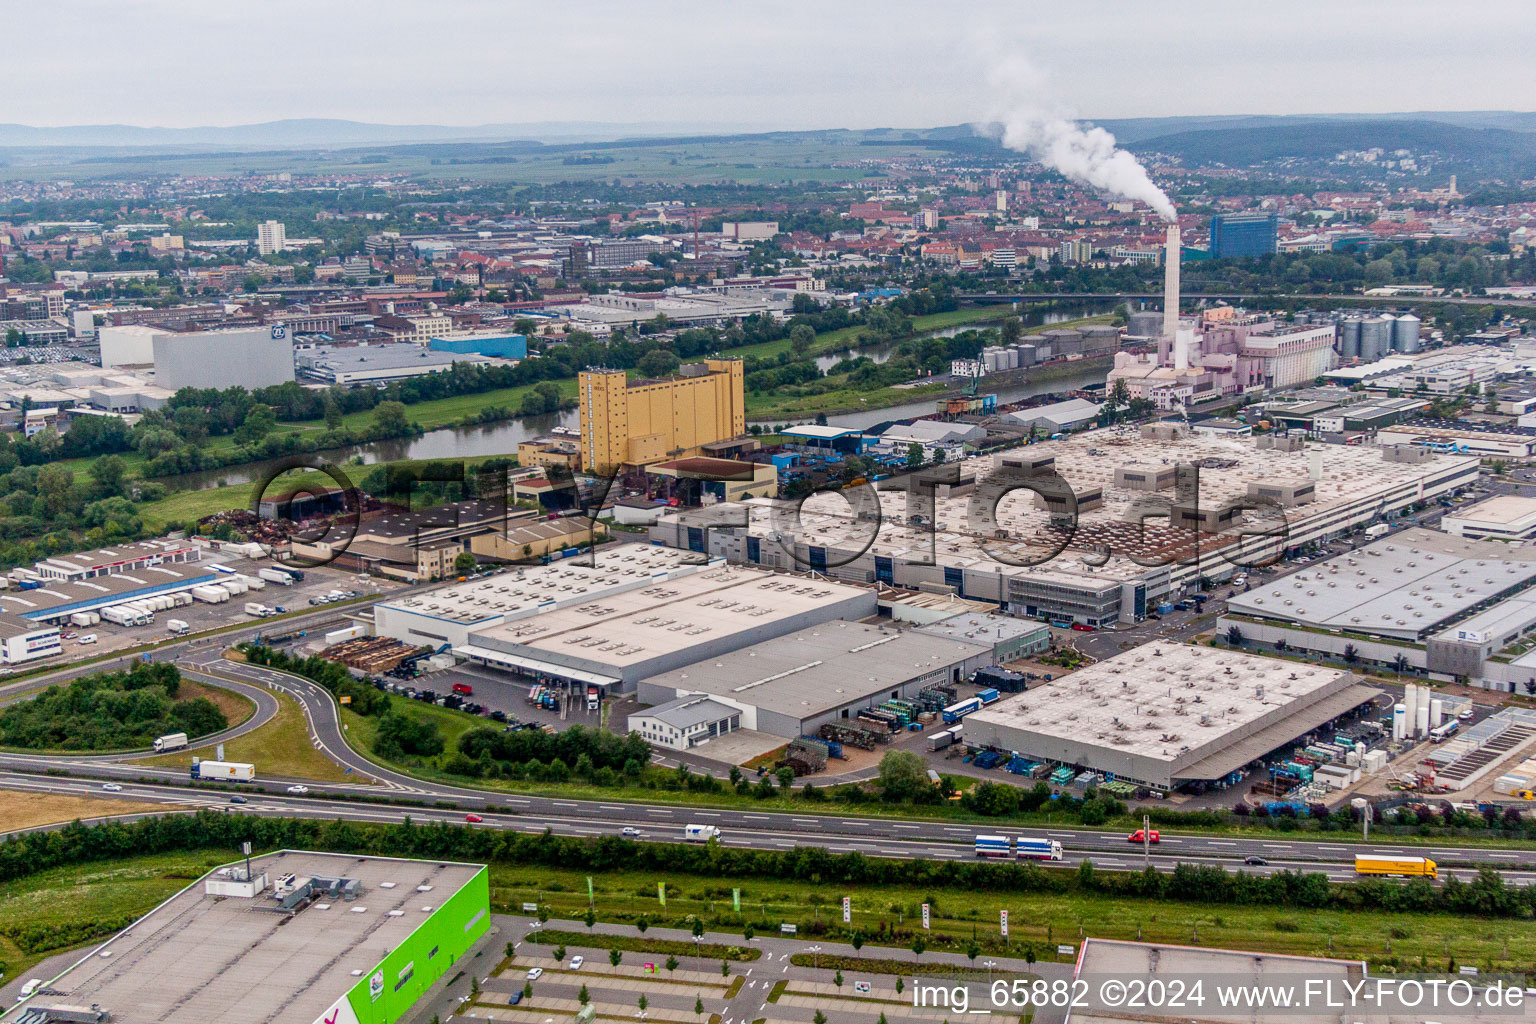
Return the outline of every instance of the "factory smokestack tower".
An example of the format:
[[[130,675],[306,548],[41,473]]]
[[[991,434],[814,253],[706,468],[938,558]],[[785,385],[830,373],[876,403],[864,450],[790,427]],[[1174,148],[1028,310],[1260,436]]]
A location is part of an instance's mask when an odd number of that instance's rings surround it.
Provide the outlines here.
[[[1177,224],[1169,224],[1166,234],[1164,308],[1163,331],[1164,336],[1170,339],[1176,339],[1177,335],[1180,287],[1180,259],[1181,243],[1180,230]]]

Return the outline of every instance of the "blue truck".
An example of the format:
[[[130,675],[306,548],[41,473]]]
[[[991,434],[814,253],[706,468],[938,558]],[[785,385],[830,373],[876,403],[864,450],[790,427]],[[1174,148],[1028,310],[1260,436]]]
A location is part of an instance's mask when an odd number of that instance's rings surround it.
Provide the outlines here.
[[[982,707],[982,701],[977,697],[972,697],[960,701],[944,709],[941,714],[943,722],[947,724],[953,724]]]

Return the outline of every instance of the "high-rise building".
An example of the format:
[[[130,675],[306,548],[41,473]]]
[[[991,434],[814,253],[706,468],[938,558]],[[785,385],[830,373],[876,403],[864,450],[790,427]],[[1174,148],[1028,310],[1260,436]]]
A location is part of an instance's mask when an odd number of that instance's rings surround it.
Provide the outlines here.
[[[285,226],[282,222],[274,220],[267,220],[258,225],[258,234],[257,243],[258,253],[262,255],[272,255],[283,251],[286,247],[286,231]]]
[[[1058,260],[1063,263],[1085,263],[1092,261],[1093,251],[1093,244],[1090,240],[1082,239],[1070,239],[1062,241],[1058,248]]]
[[[1258,215],[1217,215],[1212,217],[1210,224],[1210,251],[1213,258],[1232,258],[1255,257],[1276,253],[1277,249],[1277,217],[1273,214]]]
[[[589,368],[578,375],[581,457],[584,470],[599,473],[703,454],[705,445],[737,438],[745,433],[743,362],[739,359],[713,359],[682,365],[678,374],[663,378],[630,380],[623,370]]]

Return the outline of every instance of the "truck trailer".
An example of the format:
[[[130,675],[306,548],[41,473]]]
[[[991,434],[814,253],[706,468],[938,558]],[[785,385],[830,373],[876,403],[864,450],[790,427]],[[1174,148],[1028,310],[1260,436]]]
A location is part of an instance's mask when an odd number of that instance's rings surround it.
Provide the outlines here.
[[[249,763],[228,762],[204,760],[190,767],[190,778],[194,780],[208,780],[246,782],[254,780],[254,765]]]
[[[288,586],[294,584],[294,578],[287,572],[281,569],[267,567],[258,570],[257,575],[262,580],[282,586]]]
[[[263,604],[254,602],[247,602],[244,607],[245,614],[257,617],[266,617],[272,614],[272,610]]]
[[[1012,856],[1010,840],[1004,836],[976,835],[974,842],[974,848],[976,857],[1002,859]]]
[[[171,634],[176,635],[186,635],[190,630],[190,626],[186,621],[178,619],[169,619],[166,624]]]
[[[1020,860],[1032,859],[1037,860],[1059,861],[1063,860],[1063,850],[1060,842],[1056,840],[1021,837],[1017,840],[1016,849],[1016,858]]]
[[[1392,857],[1356,855],[1355,868],[1357,875],[1437,878],[1437,867],[1434,861],[1420,857]]]

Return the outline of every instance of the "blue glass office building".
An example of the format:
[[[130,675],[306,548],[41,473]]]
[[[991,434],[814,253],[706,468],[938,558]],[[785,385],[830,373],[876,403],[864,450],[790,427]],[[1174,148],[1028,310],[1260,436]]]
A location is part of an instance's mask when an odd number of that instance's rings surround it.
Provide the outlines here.
[[[1213,258],[1233,258],[1256,257],[1275,253],[1277,249],[1277,219],[1275,215],[1263,215],[1213,216],[1210,225],[1210,253]]]

